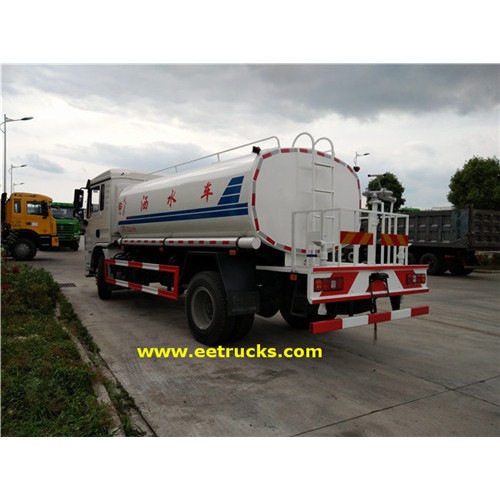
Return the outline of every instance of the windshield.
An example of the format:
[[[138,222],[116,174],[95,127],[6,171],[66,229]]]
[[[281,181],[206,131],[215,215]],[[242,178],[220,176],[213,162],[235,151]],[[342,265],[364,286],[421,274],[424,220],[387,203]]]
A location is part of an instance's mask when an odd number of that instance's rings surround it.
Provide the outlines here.
[[[73,209],[74,208],[70,207],[51,206],[51,210],[54,218],[57,219],[73,219],[75,218],[73,214]]]

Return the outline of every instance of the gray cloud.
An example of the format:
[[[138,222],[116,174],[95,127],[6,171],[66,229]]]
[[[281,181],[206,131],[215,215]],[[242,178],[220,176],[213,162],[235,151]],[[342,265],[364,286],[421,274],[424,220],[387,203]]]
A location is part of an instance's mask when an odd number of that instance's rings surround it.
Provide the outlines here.
[[[155,142],[139,147],[126,147],[100,143],[95,143],[86,147],[76,147],[60,146],[59,151],[63,152],[65,156],[77,161],[83,160],[93,162],[94,164],[101,165],[103,170],[107,168],[119,168],[135,170],[141,170],[150,172],[162,169],[185,161],[192,158],[205,156],[207,153],[202,150],[199,146],[192,144],[160,142]]]
[[[224,128],[223,119],[241,115],[260,114],[263,118],[272,115],[302,121],[318,118],[330,113],[365,119],[376,118],[380,113],[394,112],[423,113],[448,110],[463,114],[491,108],[499,103],[500,65],[336,65],[284,65],[57,65],[3,66],[4,93],[10,94],[25,86],[63,96],[76,107],[126,114],[132,107],[159,121],[181,117],[184,122]]]
[[[65,169],[58,164],[54,162],[42,157],[35,153],[30,153],[32,154],[27,154],[24,158],[29,167],[42,172],[47,173],[64,173]]]

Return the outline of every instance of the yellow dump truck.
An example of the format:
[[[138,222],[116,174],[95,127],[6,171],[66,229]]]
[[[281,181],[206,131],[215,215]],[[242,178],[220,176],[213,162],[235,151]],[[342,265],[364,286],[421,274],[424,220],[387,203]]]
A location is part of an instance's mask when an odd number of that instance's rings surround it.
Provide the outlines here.
[[[47,250],[59,246],[56,221],[51,212],[50,208],[51,198],[40,194],[24,193],[12,193],[7,201],[5,192],[2,196],[2,244],[12,255],[17,260],[32,260],[36,254],[38,249]]]

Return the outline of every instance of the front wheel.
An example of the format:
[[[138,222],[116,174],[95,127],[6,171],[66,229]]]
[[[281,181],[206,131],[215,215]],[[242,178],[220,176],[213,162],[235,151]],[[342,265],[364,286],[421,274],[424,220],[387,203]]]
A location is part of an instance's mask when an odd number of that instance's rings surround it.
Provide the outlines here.
[[[22,261],[27,261],[33,259],[37,252],[37,248],[35,243],[31,239],[27,238],[18,238],[14,243],[11,252],[15,260]]]
[[[200,272],[194,276],[189,285],[186,294],[186,312],[188,323],[194,338],[201,343],[208,345],[214,345],[228,340],[234,331],[235,323],[235,318],[227,315],[227,301],[225,291],[219,273],[211,272]]]

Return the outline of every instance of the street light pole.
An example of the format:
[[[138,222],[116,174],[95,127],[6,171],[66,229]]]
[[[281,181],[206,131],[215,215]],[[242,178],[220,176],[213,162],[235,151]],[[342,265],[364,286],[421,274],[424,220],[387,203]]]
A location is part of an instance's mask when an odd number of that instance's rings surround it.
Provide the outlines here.
[[[7,192],[6,187],[7,179],[6,181],[7,173],[6,148],[7,144],[6,137],[6,126],[8,122],[21,121],[25,121],[33,119],[33,117],[24,117],[20,119],[14,119],[8,118],[6,114],[4,114],[4,121],[0,124],[0,128],[3,125],[2,133],[4,134],[4,147],[3,170],[3,192]]]
[[[11,195],[13,192],[13,185],[16,185],[14,184],[13,183],[13,169],[26,167],[28,166],[27,164],[23,164],[18,166],[15,166],[11,164],[11,166],[9,170],[11,177]]]
[[[357,167],[357,158],[361,156],[366,156],[370,154],[371,153],[357,153],[356,151],[354,159],[354,163]]]

